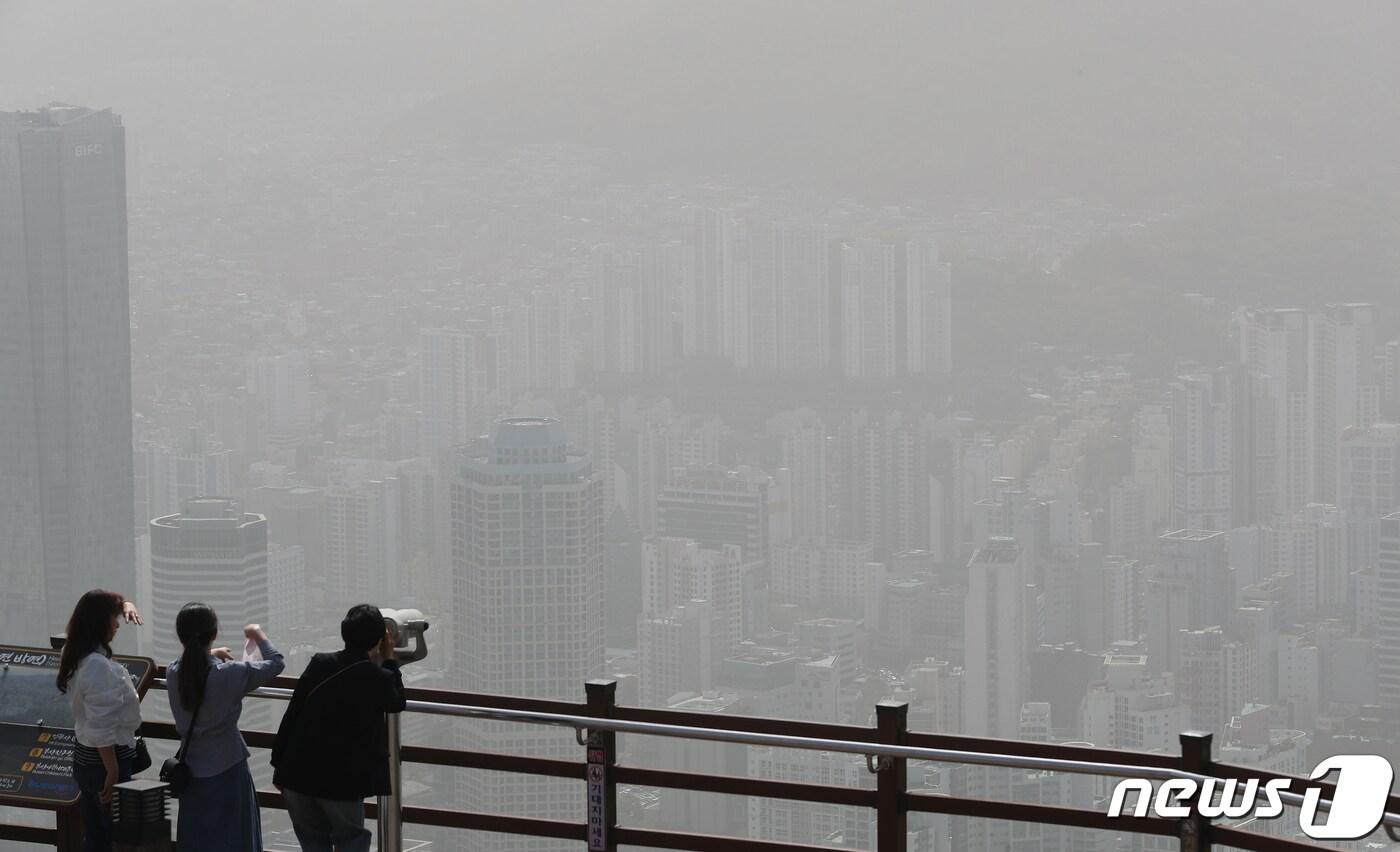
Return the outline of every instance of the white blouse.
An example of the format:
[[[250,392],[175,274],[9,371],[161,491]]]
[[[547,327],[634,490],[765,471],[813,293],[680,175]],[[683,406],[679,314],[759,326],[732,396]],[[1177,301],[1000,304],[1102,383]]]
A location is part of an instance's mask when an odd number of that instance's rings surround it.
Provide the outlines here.
[[[92,652],[81,660],[67,690],[77,739],[80,744],[95,748],[106,746],[132,746],[135,742],[135,733],[142,721],[140,703],[130,676],[126,669],[99,652]]]

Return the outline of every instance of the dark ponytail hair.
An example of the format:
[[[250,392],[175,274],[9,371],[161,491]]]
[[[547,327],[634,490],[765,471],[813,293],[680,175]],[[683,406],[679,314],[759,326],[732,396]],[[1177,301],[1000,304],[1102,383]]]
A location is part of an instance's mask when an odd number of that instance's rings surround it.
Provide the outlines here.
[[[204,603],[192,602],[181,608],[176,619],[176,633],[183,646],[177,682],[181,707],[191,711],[203,700],[209,668],[209,649],[217,633],[218,623],[214,610]]]
[[[66,627],[66,636],[60,658],[60,663],[56,681],[59,692],[64,693],[70,680],[83,658],[99,649],[109,658],[112,653],[108,638],[110,623],[112,616],[121,616],[125,601],[120,594],[99,589],[94,589],[83,594],[75,606]]]

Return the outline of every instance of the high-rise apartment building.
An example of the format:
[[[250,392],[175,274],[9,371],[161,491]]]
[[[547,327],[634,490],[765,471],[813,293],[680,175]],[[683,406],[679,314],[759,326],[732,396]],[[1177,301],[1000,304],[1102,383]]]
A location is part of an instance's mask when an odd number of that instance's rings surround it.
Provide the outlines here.
[[[690,209],[691,220],[680,302],[682,317],[682,353],[688,357],[719,357],[724,354],[725,330],[723,326],[727,305],[732,302],[734,224],[727,212],[695,207]]]
[[[152,518],[177,512],[184,500],[200,496],[232,493],[232,451],[217,445],[211,445],[199,431],[193,429],[177,447],[148,440],[135,449],[134,460],[138,530],[143,533]]]
[[[1171,434],[1169,406],[1154,404],[1141,407],[1132,419],[1132,481],[1144,489],[1144,509],[1147,531],[1151,535],[1170,526],[1171,508]]]
[[[1310,376],[1309,319],[1305,311],[1295,309],[1251,309],[1242,313],[1240,320],[1241,362],[1255,374],[1268,401],[1273,450],[1276,461],[1274,472],[1275,515],[1288,516],[1305,505],[1310,498],[1313,481],[1311,461],[1312,412],[1309,389]]]
[[[768,431],[781,439],[783,467],[788,470],[792,487],[791,503],[792,533],[795,538],[821,539],[826,537],[830,507],[828,453],[829,441],[824,424],[810,408],[777,415],[769,421]]]
[[[905,285],[903,318],[905,325],[904,372],[909,375],[948,375],[952,370],[951,264],[941,261],[936,245],[926,241],[910,241],[905,246]]]
[[[841,247],[841,314],[842,374],[848,378],[889,379],[896,376],[899,364],[896,330],[897,319],[904,316],[897,299],[897,268],[896,245],[873,239],[861,239]]]
[[[1372,305],[1358,304],[1331,304],[1313,315],[1297,309],[1247,309],[1238,316],[1242,361],[1260,386],[1252,395],[1259,404],[1257,423],[1264,428],[1257,435],[1262,450],[1275,460],[1274,516],[1289,517],[1309,502],[1336,503],[1339,492],[1339,451],[1348,428],[1366,428],[1380,419],[1384,384],[1383,364],[1378,365]],[[1260,481],[1257,493],[1268,492],[1267,484]]]
[[[1344,433],[1340,448],[1337,505],[1342,512],[1349,531],[1348,542],[1349,561],[1352,568],[1375,566],[1377,555],[1377,526],[1381,517],[1400,509],[1400,423],[1376,423],[1365,429],[1348,429]]]
[[[576,381],[572,342],[569,325],[575,297],[572,291],[556,292],[541,288],[531,293],[528,304],[529,314],[529,326],[528,349],[530,357],[531,389],[554,390],[574,387]],[[669,342],[669,327],[656,333],[666,335]]]
[[[886,578],[883,565],[873,564],[873,546],[868,542],[803,540],[790,542],[774,548],[771,569],[773,602],[832,611],[863,618],[870,595],[883,595]]]
[[[452,659],[457,684],[471,691],[542,698],[580,700],[586,679],[603,674],[605,632],[603,544],[604,519],[600,489],[588,457],[570,452],[561,423],[548,418],[511,418],[498,421],[488,452],[463,458],[451,488],[453,608],[458,617]],[[576,785],[560,779],[497,773],[470,773],[463,777],[460,802],[469,811],[510,814],[526,807],[532,816],[580,820],[582,801]],[[578,747],[569,731],[542,731],[508,723],[482,723],[460,730],[459,745],[472,750],[575,759]],[[566,849],[570,846],[484,833],[466,840],[471,849]]]
[[[1100,792],[1094,778],[1063,773],[1046,773],[1016,768],[960,764],[949,768],[947,792],[953,795],[976,799],[1091,809],[1097,805]],[[1017,824],[1006,821],[953,816],[950,821],[950,848],[964,852],[1000,852],[1012,849],[1059,850],[1099,850],[1107,848],[1093,830],[1072,827],[1030,823]]]
[[[1384,343],[1380,360],[1380,370],[1382,386],[1383,415],[1392,420],[1400,419],[1400,338]]]
[[[1351,520],[1376,519],[1400,508],[1400,423],[1376,423],[1367,428],[1350,429],[1344,434],[1340,449],[1337,505]]]
[[[672,698],[682,692],[702,693],[710,689],[715,668],[720,659],[713,654],[716,648],[712,632],[716,624],[711,603],[705,600],[693,600],[658,613],[645,613],[638,619],[637,644],[639,652],[639,700],[643,707],[667,707]]]
[[[931,374],[944,375],[951,371],[951,266],[940,261],[937,247],[926,240],[888,240],[861,238],[839,246],[841,368],[844,375],[851,378],[880,379]]]
[[[767,560],[771,543],[785,538],[782,527],[787,518],[787,506],[780,484],[761,470],[745,467],[730,471],[718,466],[697,466],[674,471],[669,482],[657,501],[657,533],[665,537],[694,539],[704,548],[718,549],[729,543],[742,547],[745,560]]]
[[[244,510],[263,515],[268,519],[269,543],[290,547],[295,546],[302,548],[307,580],[322,581],[325,576],[325,489],[300,486],[264,486],[248,490]]]
[[[777,305],[777,367],[782,370],[807,371],[830,368],[832,361],[831,338],[831,304],[827,236],[825,226],[800,222],[780,222],[773,226],[773,271]]]
[[[992,537],[975,553],[969,563],[964,647],[964,722],[968,735],[1012,738],[1017,734],[1021,707],[1026,686],[1028,658],[1023,610],[1027,580],[1024,569],[1023,550],[1015,539]]]
[[[671,342],[667,332],[669,324],[669,293],[663,286],[669,279],[658,276],[653,256],[602,245],[593,251],[593,369],[599,373],[624,374],[652,373],[666,366],[666,355]]]
[[[947,514],[958,501],[944,484],[952,485],[953,456],[945,455],[948,443],[939,439],[939,423],[930,415],[914,416],[896,410],[879,417],[863,409],[853,413],[841,427],[835,441],[837,457],[833,465],[841,487],[835,497],[835,535],[847,540],[873,542],[877,559],[887,559],[891,554],[913,550],[931,550],[949,537]]]
[[[1375,363],[1375,332],[1372,306],[1367,304],[1332,304],[1313,317],[1310,366],[1310,381],[1313,410],[1312,459],[1314,477],[1313,502],[1335,503],[1337,498],[1339,446],[1345,430],[1353,427],[1363,429],[1380,419],[1380,382]]]
[[[647,538],[643,543],[642,609],[644,615],[663,615],[678,606],[687,606],[696,601],[706,601],[714,622],[709,633],[714,646],[711,658],[715,665],[727,656],[741,639],[743,626],[742,587],[745,571],[743,549],[736,544],[726,544],[717,549],[702,549],[696,541],[682,538]]]
[[[1381,702],[1392,707],[1400,707],[1400,511],[1383,517],[1380,522],[1376,588],[1376,598],[1378,693]]]
[[[1223,625],[1231,608],[1231,597],[1225,533],[1215,531],[1177,530],[1158,537],[1156,562],[1147,573],[1143,601],[1148,648],[1149,672],[1176,671],[1181,659],[1180,636],[1183,630]]]
[[[809,803],[787,800],[750,797],[748,801],[748,837],[756,840],[809,845],[821,844],[838,834],[855,848],[873,848],[875,837],[874,813],[872,809]],[[854,755],[810,750],[780,749],[763,746],[748,749],[748,777],[803,783],[820,783],[828,786],[868,788],[874,784],[863,760]]]
[[[1166,750],[1178,746],[1178,735],[1190,725],[1190,710],[1176,694],[1172,672],[1154,678],[1148,675],[1146,659],[1140,655],[1108,654],[1103,658],[1102,679],[1093,684],[1084,698],[1082,713],[1082,731],[1085,738],[1100,747],[1146,750]]]
[[[1109,550],[1113,554],[1136,555],[1145,552],[1152,538],[1148,512],[1148,491],[1145,486],[1129,477],[1124,477],[1121,481],[1110,486],[1108,494]]]
[[[324,492],[324,556],[326,573],[323,594],[317,602],[331,613],[342,613],[349,607],[361,602],[395,600],[403,593],[399,575],[403,567],[399,545],[400,523],[400,483],[396,477],[329,486]]]
[[[306,631],[310,626],[307,615],[307,591],[305,550],[300,546],[269,545],[267,569],[269,595],[267,619],[276,626],[280,634],[289,636],[296,632]]]
[[[293,448],[307,441],[312,436],[313,414],[309,358],[306,352],[298,350],[253,358],[249,373],[249,388],[258,401],[266,446],[277,449]]]
[[[1231,638],[1220,626],[1182,632],[1180,639],[1181,653],[1177,681],[1183,700],[1191,707],[1191,724],[1198,729],[1223,734],[1232,717],[1258,698],[1260,669],[1259,650],[1254,643]]]
[[[422,408],[423,446],[430,453],[468,442],[475,436],[481,414],[488,397],[489,367],[482,334],[453,329],[425,329],[419,335],[419,397]]]
[[[0,603],[0,622],[11,637],[37,637],[61,628],[78,596],[90,588],[136,589],[133,511],[132,426],[124,127],[114,113],[56,104],[33,111],[0,113],[0,401],[0,582],[6,591]]]
[[[1178,377],[1171,387],[1172,445],[1172,525],[1179,529],[1223,529],[1230,526],[1232,519],[1233,452],[1231,412],[1225,378],[1218,375],[1197,374]]]
[[[274,635],[280,626],[270,620],[268,531],[266,517],[245,512],[237,501],[221,497],[201,497],[184,501],[181,512],[150,521],[152,602],[148,618],[156,626],[155,658],[163,663],[180,657],[181,648],[173,628],[178,611],[189,601],[201,601],[212,607],[220,618],[221,634],[232,646],[246,623],[260,623]]]
[[[1117,555],[1100,555],[1099,558],[1081,559],[1076,607],[1079,644],[1089,652],[1105,653],[1114,642],[1136,640],[1141,624],[1141,570],[1137,561]]]
[[[1277,437],[1273,419],[1275,411],[1269,397],[1267,383],[1245,364],[1233,363],[1220,367],[1215,373],[1218,382],[1223,382],[1230,413],[1231,449],[1231,528],[1266,523],[1275,514],[1277,478]]]
[[[1346,603],[1349,569],[1347,529],[1342,515],[1334,505],[1311,504],[1287,522],[1276,524],[1266,535],[1266,557],[1270,559],[1274,575],[1292,576],[1295,589],[1294,603],[1301,614],[1323,613],[1339,614]]]

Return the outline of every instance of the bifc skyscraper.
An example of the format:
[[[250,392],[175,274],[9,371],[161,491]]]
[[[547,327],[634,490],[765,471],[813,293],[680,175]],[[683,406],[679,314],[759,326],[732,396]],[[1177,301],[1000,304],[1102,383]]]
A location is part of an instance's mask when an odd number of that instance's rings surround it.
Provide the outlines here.
[[[133,520],[134,505],[124,129],[119,117],[108,111],[55,104],[35,111],[0,113],[0,401],[0,620],[10,641],[41,643],[49,632],[60,630],[80,593],[97,586],[136,596]]]

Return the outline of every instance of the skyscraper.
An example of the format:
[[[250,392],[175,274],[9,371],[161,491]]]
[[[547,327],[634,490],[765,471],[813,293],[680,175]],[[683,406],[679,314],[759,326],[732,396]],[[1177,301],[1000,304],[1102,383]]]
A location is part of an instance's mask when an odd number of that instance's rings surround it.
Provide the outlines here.
[[[155,658],[165,663],[180,656],[181,648],[173,629],[176,615],[184,604],[192,600],[206,602],[218,615],[225,644],[235,645],[243,624],[260,623],[271,632],[286,625],[269,624],[268,542],[266,517],[243,512],[239,502],[223,497],[200,497],[184,501],[181,512],[150,521],[152,583],[151,622],[159,626],[156,631]]]
[[[561,423],[548,418],[509,418],[497,422],[489,453],[461,458],[459,474],[451,487],[454,611],[458,618],[453,660],[459,685],[471,691],[542,698],[579,700],[587,679],[602,674],[604,659],[604,619],[603,512],[600,487],[587,456],[570,453]],[[527,805],[530,815],[579,820],[582,802],[574,785],[556,778],[472,772],[462,780],[461,800],[466,810],[505,814]],[[458,744],[473,750],[576,759],[579,749],[568,731],[547,731],[504,723],[483,723],[460,730]],[[571,847],[500,835],[472,835],[470,848],[498,850]]]
[[[119,117],[108,111],[55,104],[32,112],[0,113],[0,401],[0,583],[7,590],[0,605],[0,621],[10,637],[40,637],[62,625],[78,595],[92,587],[105,587],[135,595],[131,392],[124,128]]]

